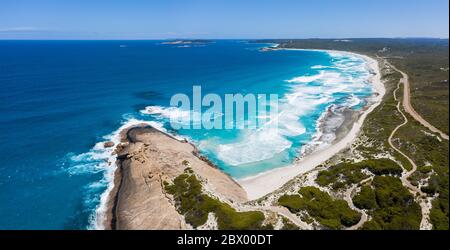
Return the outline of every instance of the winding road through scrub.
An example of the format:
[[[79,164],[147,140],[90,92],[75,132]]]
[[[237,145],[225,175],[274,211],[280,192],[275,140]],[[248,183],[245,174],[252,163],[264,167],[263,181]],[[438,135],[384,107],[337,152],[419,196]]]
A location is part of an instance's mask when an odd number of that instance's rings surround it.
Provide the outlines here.
[[[420,229],[431,229],[431,225],[429,222],[429,215],[430,209],[428,205],[427,206],[426,194],[422,192],[419,188],[411,184],[411,182],[407,179],[417,170],[417,166],[414,161],[393,144],[392,140],[395,134],[400,128],[408,123],[408,119],[407,118],[401,109],[400,104],[401,106],[402,100],[397,99],[396,93],[399,89],[401,84],[403,84],[403,106],[406,112],[408,112],[411,116],[433,132],[439,133],[442,138],[448,140],[448,136],[433,126],[421,117],[412,107],[410,103],[409,84],[408,76],[403,72],[399,70],[388,62],[386,62],[386,66],[387,65],[401,74],[402,76],[397,85],[397,88],[393,92],[393,94],[395,101],[398,101],[397,106],[397,110],[402,116],[404,120],[401,124],[396,127],[391,133],[388,139],[389,145],[397,152],[407,159],[411,165],[412,169],[408,171],[402,166],[404,171],[400,179],[403,185],[409,189],[411,193],[415,196],[416,201],[420,204],[422,216],[422,219],[420,225]]]
[[[401,74],[402,76],[399,83],[403,84],[404,89],[403,90],[403,106],[404,110],[420,123],[434,133],[439,133],[440,137],[446,140],[449,140],[449,136],[437,128],[435,127],[427,121],[419,114],[414,109],[411,104],[410,95],[410,84],[408,75],[402,71],[397,68],[393,65],[386,61],[386,64],[393,69]],[[394,94],[395,99],[398,100],[397,99]]]

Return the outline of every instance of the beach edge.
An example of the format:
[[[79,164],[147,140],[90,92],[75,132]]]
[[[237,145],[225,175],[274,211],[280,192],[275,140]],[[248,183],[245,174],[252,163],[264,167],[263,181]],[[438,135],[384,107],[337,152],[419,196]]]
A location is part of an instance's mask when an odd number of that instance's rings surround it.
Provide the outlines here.
[[[369,80],[375,91],[371,97],[371,103],[369,103],[367,109],[362,112],[353,124],[348,132],[337,141],[333,142],[331,145],[324,149],[313,152],[300,160],[287,166],[277,168],[251,176],[237,180],[247,193],[249,200],[256,200],[277,190],[296,177],[309,171],[319,166],[338,153],[347,148],[353,143],[358,136],[366,118],[374,109],[380,105],[385,94],[386,90],[381,78],[381,74],[378,61],[370,56],[348,51],[311,49],[303,49],[277,48],[277,46],[269,46],[268,50],[287,50],[310,51],[316,51],[329,53],[337,53],[347,55],[352,55],[363,59],[371,71],[375,73]]]

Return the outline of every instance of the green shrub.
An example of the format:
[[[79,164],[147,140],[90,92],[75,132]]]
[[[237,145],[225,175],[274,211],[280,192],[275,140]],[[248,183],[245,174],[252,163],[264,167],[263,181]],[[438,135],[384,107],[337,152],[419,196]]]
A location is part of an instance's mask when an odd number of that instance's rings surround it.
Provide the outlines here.
[[[363,229],[408,230],[416,230],[420,228],[421,214],[421,207],[415,202],[411,193],[402,184],[398,178],[390,176],[375,176],[373,182],[374,189],[377,203],[377,207],[370,212],[372,219],[364,224]]]
[[[391,175],[400,176],[403,170],[398,164],[393,161],[389,159],[370,159],[357,163],[353,163],[343,162],[336,165],[332,166],[325,170],[320,171],[317,176],[316,181],[320,186],[327,186],[331,184],[331,188],[334,190],[338,190],[352,184],[356,184],[369,177],[360,170],[367,169],[371,172],[376,175]]]
[[[432,204],[432,208],[430,212],[430,219],[433,225],[433,228],[439,230],[449,230],[449,193],[448,188],[449,184],[448,173],[448,166],[447,169],[443,171],[442,175],[436,175],[432,176],[434,182],[436,181],[438,188],[437,193],[440,195],[435,199]]]
[[[270,229],[270,226],[263,226],[262,224],[265,218],[263,213],[258,211],[238,212],[228,204],[220,201],[207,195],[202,193],[202,186],[201,184],[191,170],[189,170],[174,179],[173,184],[169,184],[165,185],[166,192],[173,195],[178,212],[184,216],[186,221],[195,228],[204,224],[207,220],[208,215],[210,212],[214,213],[217,218],[218,226],[219,229],[234,229],[238,230],[247,229]]]
[[[279,198],[278,203],[282,206],[286,207],[292,212],[296,213],[300,211],[305,208],[304,200],[298,195],[284,195]]]
[[[281,230],[299,230],[299,227],[292,223],[287,219],[284,216],[282,219],[283,223],[283,228],[282,226]]]
[[[376,222],[372,220],[365,222],[363,226],[362,225],[361,230],[382,230],[382,227]]]
[[[358,194],[355,195],[352,200],[355,206],[360,209],[373,209],[377,207],[377,205],[376,196],[374,191],[371,187],[367,186],[363,186]]]
[[[403,171],[401,167],[395,162],[389,159],[376,159],[374,160],[366,160],[359,163],[357,164],[362,168],[366,168],[371,172],[376,175],[392,175],[399,176],[401,175]]]
[[[330,167],[326,170],[320,171],[317,176],[316,181],[320,186],[327,186],[332,183],[332,189],[337,190],[346,187],[347,185],[354,184],[358,183],[368,177],[367,175],[362,173],[361,169],[358,165],[350,163],[341,163]]]
[[[430,212],[430,219],[433,226],[433,229],[438,230],[449,230],[449,222],[448,213],[447,216],[441,207],[440,208],[439,200],[435,200],[434,202],[433,200],[433,206]]]
[[[341,229],[343,226],[348,227],[354,225],[359,222],[361,215],[357,212],[351,209],[345,201],[341,200],[336,200],[334,199],[326,193],[321,191],[315,187],[304,187],[299,190],[299,195],[285,195],[280,197],[278,201],[279,204],[286,207],[291,211],[295,213],[304,210],[306,210],[310,216],[317,220],[321,225],[329,229]]]
[[[418,170],[419,171],[424,174],[430,173],[432,170],[433,169],[432,166],[421,166],[423,167],[419,167]]]

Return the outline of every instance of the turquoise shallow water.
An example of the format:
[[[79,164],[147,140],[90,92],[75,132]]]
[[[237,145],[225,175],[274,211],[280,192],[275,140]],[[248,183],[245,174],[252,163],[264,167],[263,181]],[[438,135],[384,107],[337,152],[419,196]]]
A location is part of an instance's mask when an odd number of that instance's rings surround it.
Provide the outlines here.
[[[181,136],[195,143],[199,149],[219,166],[223,170],[235,178],[243,178],[276,168],[288,165],[296,158],[313,149],[329,145],[335,137],[333,131],[339,127],[344,120],[343,110],[347,109],[358,110],[366,104],[366,98],[372,94],[372,88],[368,81],[370,74],[363,59],[350,54],[343,54],[334,52],[314,51],[282,50],[284,51],[255,52],[266,60],[280,56],[295,59],[294,65],[285,64],[283,69],[271,69],[270,73],[258,71],[253,71],[252,75],[242,78],[225,81],[221,79],[217,81],[220,86],[205,93],[216,93],[222,97],[228,93],[256,94],[261,93],[278,95],[278,112],[274,117],[262,122],[257,121],[256,127],[240,129],[194,129],[194,124],[200,123],[201,118],[194,118],[194,112],[181,108],[162,106],[147,106],[141,113],[146,114],[152,121],[156,121],[168,131]],[[179,124],[190,124],[189,129],[177,129],[173,132],[170,125],[171,118]],[[249,121],[253,117],[259,117],[259,111],[254,115],[250,115],[246,109],[245,120]],[[223,113],[214,113],[215,119],[222,118],[222,124],[226,123]],[[278,123],[277,127],[270,126],[275,119]],[[265,111],[269,110],[273,103],[268,103]],[[328,119],[327,127],[323,128],[325,119]],[[205,107],[203,112],[209,107]]]
[[[338,125],[342,118],[339,114],[343,107],[360,110],[372,90],[367,80],[369,74],[362,60],[352,56],[314,51],[258,51],[265,45],[248,43],[244,41],[216,41],[212,43],[186,46],[163,44],[159,41],[0,41],[0,83],[4,91],[0,92],[0,128],[8,133],[0,134],[0,152],[3,156],[0,170],[0,229],[71,229],[95,227],[96,211],[101,212],[101,196],[108,187],[114,168],[108,165],[108,161],[113,161],[108,150],[103,148],[101,142],[113,139],[119,127],[145,120],[171,133],[188,138],[206,155],[227,173],[237,179],[289,164],[307,148],[326,145],[333,137],[333,130],[321,131],[317,129],[325,110],[332,110],[334,123]],[[221,96],[228,93],[279,94],[279,126],[277,130],[259,123],[256,130],[201,130],[184,129],[173,132],[168,123],[169,117],[186,115],[183,110],[169,107],[169,99],[176,93],[191,94],[193,85],[201,85],[203,94],[215,93]],[[155,112],[141,112],[146,109],[159,110]]]

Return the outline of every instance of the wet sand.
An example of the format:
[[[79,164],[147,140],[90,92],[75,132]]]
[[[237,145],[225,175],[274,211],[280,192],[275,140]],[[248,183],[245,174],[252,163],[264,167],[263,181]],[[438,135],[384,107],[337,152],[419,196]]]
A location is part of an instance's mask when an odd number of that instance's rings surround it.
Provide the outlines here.
[[[170,198],[165,194],[163,186],[164,181],[170,181],[183,172],[186,167],[191,167],[203,182],[205,191],[210,193],[224,201],[237,204],[259,198],[276,190],[295,177],[318,166],[350,145],[358,135],[366,116],[380,103],[385,92],[384,86],[381,80],[377,61],[364,55],[356,55],[365,59],[373,74],[371,80],[376,92],[369,100],[369,104],[361,112],[344,112],[345,119],[341,126],[336,130],[336,138],[332,144],[325,148],[318,149],[297,161],[290,166],[275,169],[247,178],[236,181],[218,169],[205,158],[200,156],[195,146],[185,141],[180,140],[151,127],[143,125],[123,130],[122,143],[117,146],[117,168],[114,180],[114,187],[109,195],[107,211],[104,228],[109,229],[188,229],[183,217],[177,212]],[[188,165],[182,163],[188,161]],[[354,54],[349,52],[338,52]]]
[[[363,58],[366,62],[372,73],[370,81],[374,87],[376,93],[369,99],[369,103],[358,116],[348,116],[342,127],[337,132],[337,137],[331,145],[323,149],[319,149],[304,157],[289,166],[278,168],[250,177],[239,180],[238,181],[245,190],[250,200],[257,199],[274,191],[280,188],[290,180],[301,174],[305,173],[320,165],[333,156],[350,146],[359,134],[360,130],[367,115],[380,104],[385,92],[385,88],[381,80],[381,74],[379,70],[378,62],[374,59],[367,56],[350,52],[334,51],[328,51],[354,55]]]

